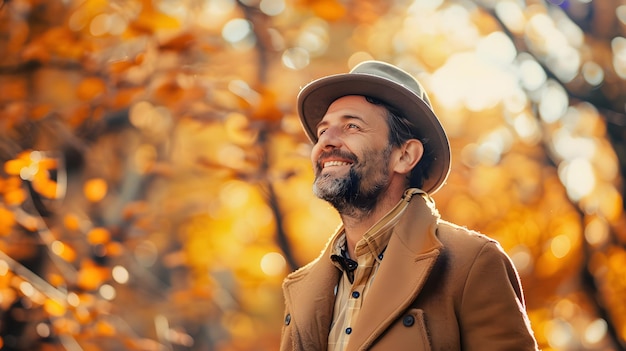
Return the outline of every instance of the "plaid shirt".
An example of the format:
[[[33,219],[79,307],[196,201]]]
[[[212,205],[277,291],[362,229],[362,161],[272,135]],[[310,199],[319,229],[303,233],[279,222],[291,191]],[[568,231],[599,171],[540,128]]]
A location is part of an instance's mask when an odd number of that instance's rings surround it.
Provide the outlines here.
[[[363,302],[375,277],[383,258],[385,249],[390,238],[393,228],[408,205],[409,201],[401,200],[396,207],[365,233],[362,239],[357,242],[355,251],[356,255],[356,261],[349,258],[347,253],[345,233],[339,235],[333,244],[334,249],[331,258],[335,265],[344,272],[336,288],[336,295],[333,319],[328,339],[328,351],[344,351],[352,332],[352,326],[357,319]]]

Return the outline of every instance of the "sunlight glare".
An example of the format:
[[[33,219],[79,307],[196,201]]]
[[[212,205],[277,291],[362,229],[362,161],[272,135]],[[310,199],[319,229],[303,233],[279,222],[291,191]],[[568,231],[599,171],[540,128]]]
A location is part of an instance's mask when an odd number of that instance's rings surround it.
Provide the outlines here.
[[[231,43],[235,43],[243,41],[247,37],[252,34],[252,24],[248,21],[244,19],[237,18],[231,20],[223,26],[222,34],[223,38],[227,41]]]
[[[569,162],[565,161],[560,164],[558,168],[559,177],[566,188],[568,195],[572,200],[577,201],[592,192],[595,187],[596,179],[592,166],[588,160],[583,158],[578,158]]]
[[[547,80],[547,76],[545,72],[539,63],[533,59],[524,59],[519,65],[519,77],[521,85],[528,91],[534,91],[538,89],[544,85]]]
[[[526,19],[524,14],[518,3],[514,1],[499,1],[495,6],[495,11],[496,15],[500,18],[506,27],[511,31],[518,34],[523,32],[526,24]]]
[[[607,332],[607,324],[605,320],[601,318],[598,318],[590,323],[587,327],[584,332],[584,341],[591,344],[595,344],[601,341],[605,336]]]
[[[279,253],[275,252],[266,253],[262,258],[260,263],[262,271],[267,275],[272,276],[277,276],[283,273],[286,267],[286,261],[284,257]]]
[[[284,0],[261,0],[260,4],[259,5],[259,9],[265,14],[269,16],[274,16],[278,15],[284,11],[286,6]]]
[[[516,48],[508,37],[502,32],[494,32],[483,38],[479,42],[476,49],[478,57],[490,63],[505,67],[511,64],[514,60],[517,54]]]
[[[112,276],[114,280],[118,283],[122,284],[126,284],[129,280],[129,274],[128,270],[124,267],[120,265],[116,265],[112,270]]]
[[[562,86],[555,82],[550,81],[544,88],[541,95],[541,99],[539,102],[539,112],[541,119],[548,123],[553,123],[560,119],[567,110],[569,102],[569,100],[566,92]]]
[[[571,248],[571,243],[570,238],[566,235],[562,234],[553,238],[550,245],[551,251],[556,258],[562,258],[566,256],[570,252]]]

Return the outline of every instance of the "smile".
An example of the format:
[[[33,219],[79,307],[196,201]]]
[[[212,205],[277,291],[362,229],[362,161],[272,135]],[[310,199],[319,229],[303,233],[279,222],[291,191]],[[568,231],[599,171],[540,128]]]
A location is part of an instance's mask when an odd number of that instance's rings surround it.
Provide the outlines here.
[[[338,166],[344,166],[349,165],[352,163],[341,161],[326,161],[328,162],[324,162],[323,165],[324,168]]]

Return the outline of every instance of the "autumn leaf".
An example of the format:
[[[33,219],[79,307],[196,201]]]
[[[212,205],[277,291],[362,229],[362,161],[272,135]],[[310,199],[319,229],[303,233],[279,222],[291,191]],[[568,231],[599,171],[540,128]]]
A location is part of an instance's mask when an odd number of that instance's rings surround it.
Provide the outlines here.
[[[63,218],[63,223],[65,227],[66,228],[71,231],[75,231],[79,229],[80,227],[80,221],[77,215],[70,213],[71,214],[66,214]]]
[[[255,120],[274,121],[279,121],[283,117],[283,113],[278,107],[277,102],[277,98],[275,92],[265,88],[261,88],[257,90],[260,95],[260,100],[258,104],[252,107],[252,112],[250,117]]]
[[[3,206],[0,205],[0,236],[5,236],[11,233],[16,222],[14,216],[13,212]]]
[[[5,172],[10,175],[20,175],[20,174],[22,170],[30,165],[30,162],[24,158],[20,157],[20,158],[15,159],[5,162],[4,167]]]
[[[193,45],[197,42],[196,36],[194,33],[187,32],[181,33],[170,39],[164,42],[159,47],[164,50],[171,50],[176,52],[180,52],[184,51]]]
[[[88,77],[83,79],[77,88],[77,94],[78,98],[84,101],[90,101],[105,93],[106,89],[106,85],[102,78],[96,77]]]
[[[106,196],[108,189],[107,183],[104,179],[100,178],[94,178],[85,182],[83,189],[84,194],[87,199],[91,202],[97,202],[101,200]]]
[[[108,279],[110,275],[108,269],[96,265],[93,261],[89,260],[84,260],[78,272],[77,285],[82,289],[89,291],[95,290],[99,287]]]
[[[320,17],[326,20],[331,21],[338,21],[346,15],[347,11],[346,7],[341,3],[336,0],[312,0],[310,3],[311,9]]]
[[[21,188],[15,188],[9,190],[4,193],[4,200],[7,205],[12,206],[19,205],[23,203],[27,198],[27,194],[25,190]]]
[[[44,303],[44,309],[49,315],[57,317],[62,316],[66,313],[66,306],[63,305],[59,302],[55,300],[50,299],[46,299]]]
[[[87,234],[87,238],[88,242],[92,245],[95,245],[104,244],[110,241],[110,232],[105,228],[99,227],[98,227],[91,229]]]

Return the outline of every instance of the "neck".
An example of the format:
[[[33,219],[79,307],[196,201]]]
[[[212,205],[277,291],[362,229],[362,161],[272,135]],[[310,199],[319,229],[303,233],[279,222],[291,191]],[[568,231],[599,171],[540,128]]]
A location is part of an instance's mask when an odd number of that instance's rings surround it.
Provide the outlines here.
[[[399,187],[388,189],[384,196],[380,198],[373,209],[365,212],[356,210],[352,211],[346,211],[340,214],[343,224],[347,242],[347,246],[349,254],[352,259],[356,259],[355,248],[358,241],[361,240],[367,231],[378,222],[390,211],[394,208],[401,199],[405,189]]]

